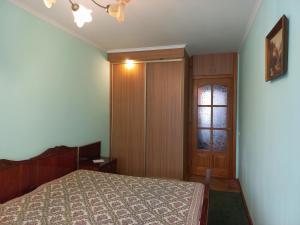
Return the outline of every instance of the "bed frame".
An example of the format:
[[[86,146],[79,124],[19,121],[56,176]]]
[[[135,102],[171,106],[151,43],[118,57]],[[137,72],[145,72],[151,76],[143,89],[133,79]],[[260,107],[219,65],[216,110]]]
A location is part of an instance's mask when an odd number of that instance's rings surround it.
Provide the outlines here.
[[[200,224],[201,225],[207,225],[208,223],[208,217],[209,201],[209,184],[207,184],[206,183],[205,188],[203,199],[203,203],[201,211]]]
[[[5,202],[16,197],[20,196],[33,190],[39,186],[45,183],[55,179],[63,176],[77,169],[77,147],[72,147],[61,146],[49,149],[40,155],[30,159],[21,161],[0,160],[0,204]]]
[[[88,145],[79,147],[71,147],[61,146],[49,149],[40,155],[27,160],[20,161],[0,160],[0,204],[17,197],[32,191],[39,186],[45,183],[63,176],[77,169],[80,150],[85,150],[94,152],[101,144],[99,142]],[[207,225],[209,200],[209,186],[205,184],[205,189],[203,202],[201,212],[200,225]],[[81,156],[85,156],[84,152]]]

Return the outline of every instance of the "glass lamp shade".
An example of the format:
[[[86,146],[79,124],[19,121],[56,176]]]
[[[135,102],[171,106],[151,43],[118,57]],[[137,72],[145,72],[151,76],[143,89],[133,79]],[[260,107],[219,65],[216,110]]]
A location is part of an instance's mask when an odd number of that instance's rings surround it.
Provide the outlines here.
[[[109,15],[116,18],[119,23],[124,22],[125,18],[124,11],[126,3],[124,1],[120,0],[117,3],[109,5],[108,9],[107,11]]]
[[[92,15],[91,17],[92,10],[88,9],[83,6],[79,4],[79,8],[76,10],[72,10],[74,18],[74,21],[79,28],[83,27],[84,24],[92,21]]]
[[[56,2],[56,0],[44,0],[44,3],[47,8],[51,8],[53,4],[57,3]]]

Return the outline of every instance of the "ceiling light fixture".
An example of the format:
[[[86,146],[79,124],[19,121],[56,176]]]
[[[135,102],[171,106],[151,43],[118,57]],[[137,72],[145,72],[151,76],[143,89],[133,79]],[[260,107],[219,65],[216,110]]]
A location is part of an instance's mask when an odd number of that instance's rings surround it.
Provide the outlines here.
[[[95,0],[91,0],[94,4],[103,9],[111,16],[116,18],[117,21],[121,23],[124,22],[125,18],[124,12],[126,4],[131,0],[117,0],[117,2],[113,4],[110,4],[106,6],[100,4]],[[85,8],[83,5],[73,2],[73,0],[69,0],[73,14],[74,18],[74,22],[75,22],[77,26],[81,28],[84,24],[92,21],[92,10]],[[47,8],[51,8],[56,2],[56,0],[43,0],[45,5]]]
[[[57,3],[56,2],[56,0],[44,0],[44,3],[47,8],[51,8],[53,4]]]
[[[128,69],[132,69],[134,66],[134,61],[132,60],[127,59],[125,62],[126,68]]]
[[[91,15],[92,11],[79,4],[75,3],[74,3],[70,0],[69,1],[71,4],[71,8],[73,13],[74,19],[74,21],[79,28],[83,27],[84,24],[92,21],[92,17]]]

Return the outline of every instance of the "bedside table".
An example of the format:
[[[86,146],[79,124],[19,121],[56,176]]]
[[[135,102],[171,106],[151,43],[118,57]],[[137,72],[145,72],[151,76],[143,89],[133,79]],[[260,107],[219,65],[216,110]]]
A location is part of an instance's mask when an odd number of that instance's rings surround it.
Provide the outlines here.
[[[83,169],[96,171],[110,173],[116,173],[117,171],[117,159],[113,158],[101,158],[104,159],[104,162],[98,163],[93,163],[93,161],[91,160],[80,160],[79,163],[79,169]]]

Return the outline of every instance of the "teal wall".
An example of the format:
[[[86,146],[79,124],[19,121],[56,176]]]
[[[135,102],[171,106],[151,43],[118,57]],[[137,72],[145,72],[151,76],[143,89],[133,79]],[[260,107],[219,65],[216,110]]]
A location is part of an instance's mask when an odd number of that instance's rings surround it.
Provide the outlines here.
[[[109,66],[105,54],[74,37],[18,8],[5,0],[0,0],[0,158],[19,159],[24,159],[38,154],[50,147],[58,145],[64,145],[75,146],[89,143],[101,139],[103,143],[103,155],[108,155],[109,131]]]
[[[239,148],[239,176],[253,220],[255,225],[300,225],[300,102],[300,0],[263,0],[254,24],[240,53],[240,70],[239,129],[240,133]],[[264,82],[264,63],[265,59],[264,40],[267,34],[284,13],[290,19],[289,46],[289,70],[286,76],[272,82]]]

